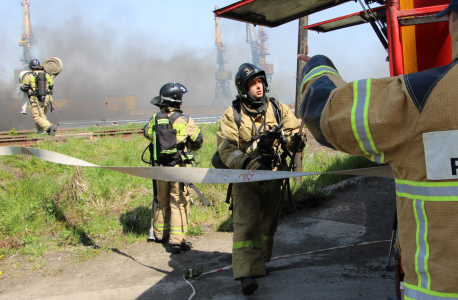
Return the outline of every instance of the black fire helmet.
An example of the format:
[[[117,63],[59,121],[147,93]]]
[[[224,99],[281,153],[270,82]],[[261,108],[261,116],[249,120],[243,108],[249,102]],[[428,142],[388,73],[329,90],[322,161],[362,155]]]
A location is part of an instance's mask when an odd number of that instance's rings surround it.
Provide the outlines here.
[[[167,83],[161,87],[159,94],[160,95],[155,97],[149,102],[160,108],[165,107],[172,107],[179,108],[182,102],[184,94],[188,92],[187,88],[183,85],[179,83],[175,82],[170,82],[172,83]]]
[[[265,91],[263,92],[267,93],[267,89],[268,85],[265,73],[261,68],[253,64],[249,63],[243,63],[239,68],[235,76],[235,84],[239,95],[246,99],[248,91],[247,85],[250,80],[256,77],[261,77],[264,83]]]
[[[39,69],[41,68],[41,64],[38,59],[34,59],[30,61],[28,65],[29,69],[33,70],[34,69]]]

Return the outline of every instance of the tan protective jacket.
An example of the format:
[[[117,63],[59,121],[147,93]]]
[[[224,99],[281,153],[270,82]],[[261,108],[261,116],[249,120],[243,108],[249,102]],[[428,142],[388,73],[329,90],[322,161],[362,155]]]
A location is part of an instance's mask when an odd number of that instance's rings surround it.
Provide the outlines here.
[[[238,129],[234,119],[233,107],[229,107],[223,114],[217,134],[217,145],[222,162],[231,169],[241,169],[244,162],[248,157],[255,159],[261,155],[256,148],[257,140],[246,150],[246,154],[241,151],[250,143],[252,138],[257,134],[253,126],[253,120],[257,128],[260,128],[264,118],[264,114],[252,109],[241,103],[241,125]],[[286,104],[279,103],[283,119],[283,128],[286,138],[299,131],[300,123]],[[266,129],[268,130],[278,124],[271,104],[269,100],[266,109]],[[271,152],[271,158],[280,151],[281,145],[277,139]]]
[[[342,80],[332,62],[326,56],[314,56],[305,66],[302,73],[301,98],[303,102],[301,112],[306,125],[320,142],[333,146],[341,151],[355,155],[365,156],[374,161],[390,163],[396,179],[397,206],[399,238],[403,269],[405,273],[405,295],[410,299],[458,299],[458,179],[454,157],[458,161],[458,147],[452,145],[458,129],[458,44],[458,31],[453,37],[453,62],[448,65],[416,73],[387,78],[361,80],[349,83]]]
[[[178,182],[167,182],[158,180],[156,186],[157,202],[153,200],[153,214],[152,225],[150,231],[154,231],[154,236],[159,240],[166,240],[169,235],[169,244],[182,244],[186,242],[186,234],[188,229],[189,211],[188,201],[190,197],[187,191],[182,191]],[[200,149],[203,143],[203,134],[196,125],[192,118],[186,115],[182,115],[173,122],[172,126],[177,132],[177,138],[176,143],[178,148],[184,151],[195,151]],[[153,134],[154,136],[153,128],[154,124],[152,118],[149,123],[144,126],[144,135],[148,140],[154,141]],[[161,113],[167,113],[169,118],[175,112],[183,113],[180,109],[170,107],[161,109]],[[192,163],[186,163],[185,167],[190,167]],[[176,164],[175,167],[183,166],[183,164]],[[188,144],[191,149],[185,148]]]
[[[37,77],[39,73],[45,72],[45,71],[32,71],[29,73],[25,74],[23,78],[22,79],[22,84],[26,86],[29,86],[29,92],[37,91]],[[47,98],[51,96],[49,94],[54,84],[54,79],[56,75],[50,75],[46,73],[46,79],[47,83],[46,87],[48,94]]]
[[[184,144],[183,150],[186,151],[199,150],[197,149],[186,149],[186,143],[187,141],[194,145],[198,139],[199,141],[198,149],[202,146],[203,140],[203,135],[200,129],[196,125],[193,119],[189,116],[185,115],[185,116],[180,117],[176,120],[172,126],[177,130],[177,144]],[[183,112],[179,109],[169,107],[167,113],[169,117],[175,112]],[[160,112],[167,112],[163,107]]]
[[[177,146],[184,151],[196,151],[200,149],[203,143],[203,135],[201,131],[190,116],[184,115],[177,118],[172,125],[173,128],[177,130]],[[144,130],[144,136],[152,141],[153,127],[154,125],[152,121],[154,119],[152,118],[149,123],[145,125]],[[161,113],[167,113],[168,117],[169,117],[175,112],[183,113],[182,110],[176,108],[170,107],[165,108],[161,108]],[[186,146],[190,146],[191,149],[187,149]]]

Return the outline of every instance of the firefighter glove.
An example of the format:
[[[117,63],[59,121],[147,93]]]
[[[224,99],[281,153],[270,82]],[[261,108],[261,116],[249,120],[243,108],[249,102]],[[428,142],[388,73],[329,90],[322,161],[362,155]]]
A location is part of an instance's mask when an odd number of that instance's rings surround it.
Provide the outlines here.
[[[243,165],[243,168],[247,170],[269,170],[268,168],[257,161],[252,159],[248,159],[250,158],[246,159]]]
[[[296,152],[300,152],[305,148],[306,142],[307,141],[305,133],[296,133],[290,137],[288,145],[291,151]]]
[[[259,141],[257,144],[257,148],[259,152],[265,154],[265,153],[269,153],[273,146],[275,139],[273,139],[269,137],[265,134],[262,134],[260,137]]]

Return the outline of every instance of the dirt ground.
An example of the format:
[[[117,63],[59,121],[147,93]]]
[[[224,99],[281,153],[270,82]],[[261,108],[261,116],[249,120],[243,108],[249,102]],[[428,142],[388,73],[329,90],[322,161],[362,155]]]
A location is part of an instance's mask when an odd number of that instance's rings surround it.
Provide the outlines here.
[[[0,265],[0,299],[189,299],[193,290],[183,279],[182,274],[186,268],[203,268],[205,272],[231,265],[232,233],[214,232],[201,237],[190,238],[194,248],[179,255],[170,255],[168,247],[160,244],[140,242],[120,248],[111,248],[108,253],[102,253],[90,261],[74,262],[71,251],[44,255],[46,264],[33,270],[32,264],[20,256],[3,259]],[[259,289],[253,296],[242,296],[239,282],[233,281],[231,269],[208,275],[203,279],[190,281],[196,291],[195,299],[384,299],[395,296],[393,273],[385,271],[390,243],[384,242],[375,244],[326,251],[307,255],[275,260],[268,263],[270,275],[258,279]],[[391,236],[391,226],[395,203],[394,180],[368,177],[355,177],[342,184],[330,188],[331,196],[318,206],[288,214],[282,218],[275,238],[274,257],[372,241],[388,240]],[[329,151],[309,140],[309,151]]]

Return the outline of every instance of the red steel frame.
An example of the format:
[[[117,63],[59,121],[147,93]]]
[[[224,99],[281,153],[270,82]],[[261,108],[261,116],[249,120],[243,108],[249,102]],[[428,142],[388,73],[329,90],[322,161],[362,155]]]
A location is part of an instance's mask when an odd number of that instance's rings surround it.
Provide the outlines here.
[[[242,0],[228,6],[225,9],[221,10],[221,9],[216,12],[215,11],[215,16],[217,17],[221,14],[247,4],[253,2],[257,0]]]
[[[391,0],[386,3],[387,27],[389,49],[390,65],[390,75],[393,76],[404,74],[404,64],[402,43],[401,36],[401,27],[398,20],[403,17],[412,17],[430,15],[437,13],[445,9],[448,5],[441,5],[418,8],[406,10],[400,10],[399,4],[399,0]]]

